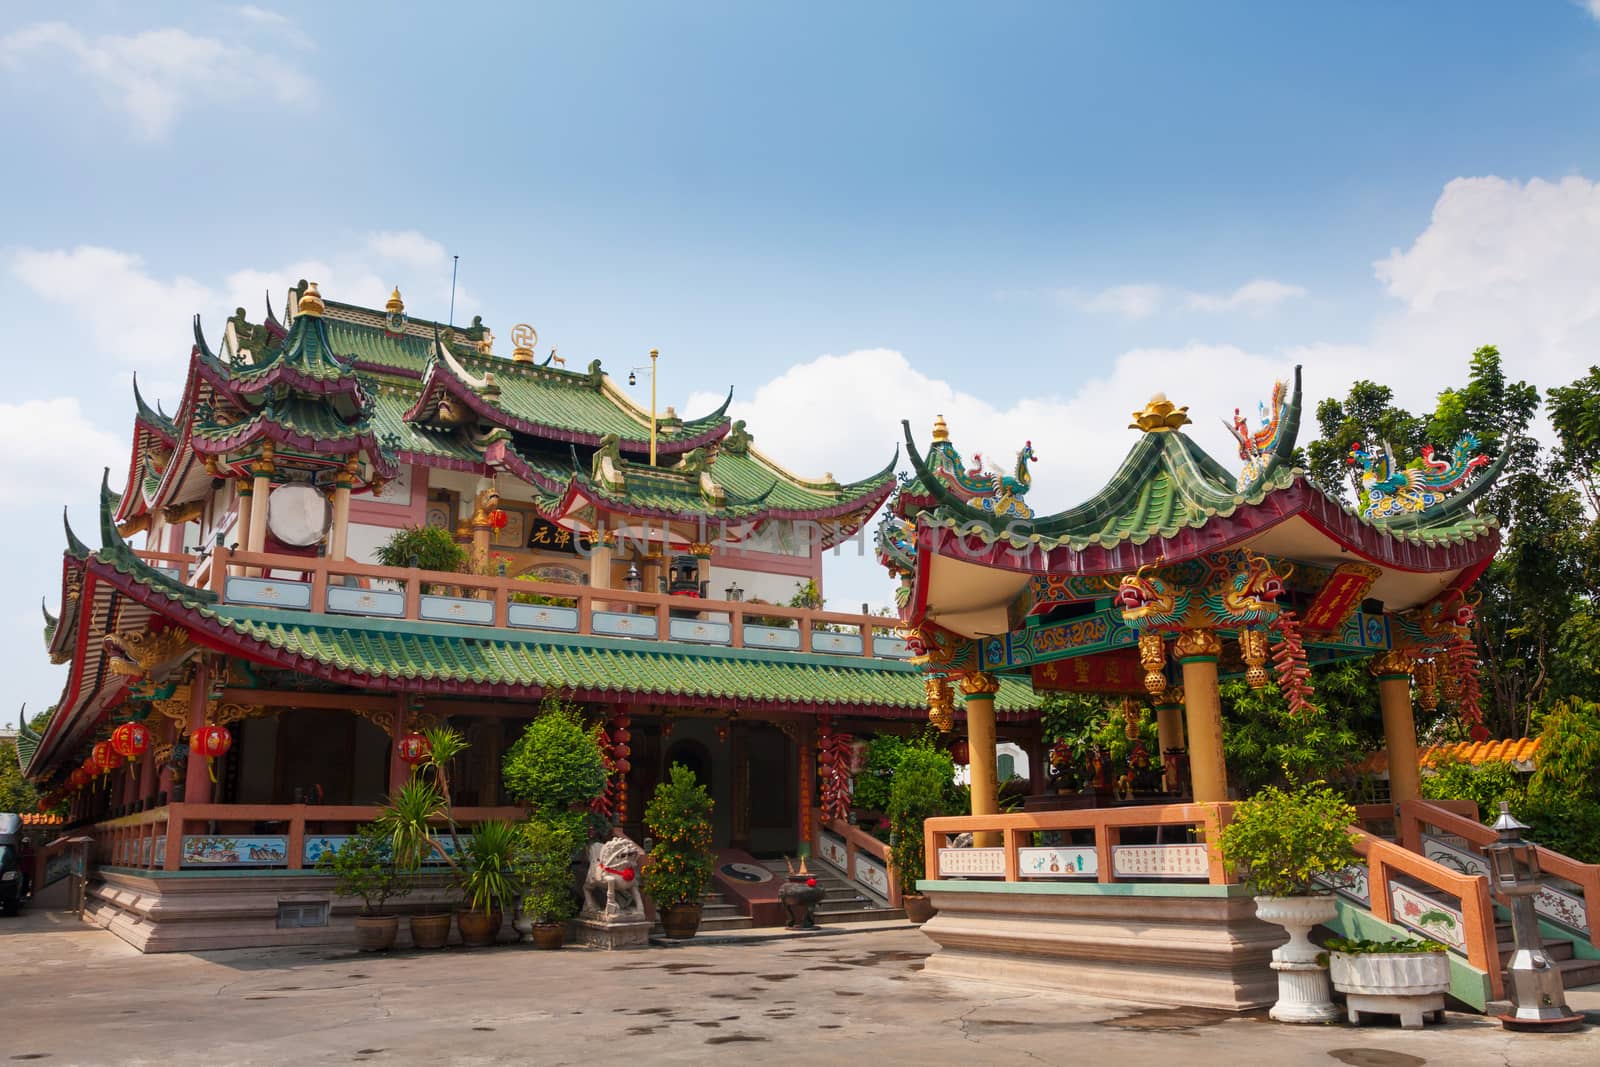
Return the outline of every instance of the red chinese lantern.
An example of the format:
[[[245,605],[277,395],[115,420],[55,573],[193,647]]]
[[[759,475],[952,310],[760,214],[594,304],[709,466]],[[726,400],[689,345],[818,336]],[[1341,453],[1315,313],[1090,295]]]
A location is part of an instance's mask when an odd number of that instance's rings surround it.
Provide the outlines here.
[[[954,763],[961,765],[967,765],[970,761],[970,749],[969,742],[964,739],[958,739],[951,745],[951,757]]]
[[[423,734],[414,731],[401,736],[396,745],[397,756],[407,764],[414,767],[427,759],[431,752],[431,747],[427,739]]]
[[[217,781],[211,761],[226,754],[231,746],[231,735],[227,728],[222,726],[207,725],[199,728],[190,735],[190,753],[205,758],[207,762],[207,770],[212,782]]]
[[[42,813],[47,812],[53,804],[52,800],[47,797],[41,797],[37,803],[37,810]]]
[[[501,509],[494,509],[488,515],[490,526],[495,530],[501,530],[506,527],[508,520],[507,513]]]
[[[231,735],[226,727],[207,725],[199,728],[192,733],[190,739],[190,753],[210,759],[225,755],[231,746]]]
[[[128,722],[120,725],[111,733],[111,746],[120,755],[130,761],[137,759],[144,755],[149,746],[149,734],[147,729],[142,723]]]
[[[107,740],[96,743],[93,747],[90,759],[94,766],[90,774],[104,774],[121,765],[121,759]]]

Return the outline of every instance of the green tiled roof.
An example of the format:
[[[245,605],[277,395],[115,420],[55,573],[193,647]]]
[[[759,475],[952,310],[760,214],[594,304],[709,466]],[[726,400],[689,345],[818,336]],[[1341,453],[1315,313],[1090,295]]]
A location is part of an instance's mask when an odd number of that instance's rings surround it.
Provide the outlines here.
[[[354,374],[348,363],[337,355],[331,345],[328,327],[320,316],[302,315],[295,318],[286,338],[278,345],[251,364],[231,367],[230,379],[246,391],[253,382],[280,367],[288,368],[309,381],[322,383],[346,380]]]
[[[375,679],[429,681],[460,685],[569,690],[808,705],[822,708],[885,707],[915,710],[927,705],[922,674],[912,663],[841,656],[688,646],[668,642],[495,630],[454,624],[310,615],[300,612],[220,604],[214,593],[190,588],[139,561],[108,520],[101,525],[106,545],[94,557],[144,588],[241,637],[335,670]],[[1022,712],[1038,703],[1028,683],[1006,679],[997,698],[997,711]],[[110,508],[110,490],[103,493],[102,509]]]
[[[480,466],[483,462],[482,451],[469,444],[460,428],[440,429],[410,423],[404,417],[416,400],[416,384],[414,380],[362,374],[362,378],[367,394],[372,400],[371,429],[379,442],[390,448],[424,457],[435,457]]]
[[[251,435],[263,426],[272,425],[291,433],[321,441],[340,442],[355,442],[371,434],[368,421],[358,418],[347,422],[322,399],[310,399],[292,396],[270,401],[249,418],[229,425],[195,421],[193,437],[199,441],[218,442]]]

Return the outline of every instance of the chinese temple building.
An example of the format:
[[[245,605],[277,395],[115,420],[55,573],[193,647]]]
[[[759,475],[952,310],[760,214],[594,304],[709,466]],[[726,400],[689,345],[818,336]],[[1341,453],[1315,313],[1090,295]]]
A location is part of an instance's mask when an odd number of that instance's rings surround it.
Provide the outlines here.
[[[973,776],[971,815],[928,821],[925,891],[940,911],[923,929],[941,946],[927,970],[984,980],[1072,988],[1165,1003],[1241,1008],[1273,1001],[1277,985],[1266,961],[1283,933],[1256,920],[1246,890],[1216,852],[1216,837],[1232,811],[1218,683],[1229,678],[1280,690],[1289,710],[1310,724],[1316,716],[1313,665],[1347,659],[1366,660],[1377,680],[1391,801],[1362,807],[1364,866],[1341,893],[1341,927],[1353,936],[1384,936],[1408,928],[1449,944],[1455,954],[1457,997],[1480,1007],[1501,988],[1494,920],[1485,879],[1467,876],[1493,834],[1446,803],[1421,800],[1413,705],[1452,707],[1479,737],[1477,655],[1471,641],[1472,587],[1501,543],[1495,522],[1471,509],[1504,464],[1480,455],[1472,435],[1406,465],[1383,448],[1356,446],[1349,460],[1362,489],[1354,508],[1329,495],[1293,463],[1303,401],[1298,367],[1293,381],[1276,384],[1256,426],[1233,415],[1242,471],[1232,474],[1186,434],[1188,411],[1159,395],[1133,416],[1134,444],[1104,488],[1079,505],[1053,515],[1036,515],[1028,502],[1030,444],[1009,474],[966,465],[941,417],[925,450],[905,433],[915,476],[892,499],[877,532],[878,556],[900,582],[900,605],[914,653],[936,701],[964,700]],[[997,696],[1019,682],[1036,690],[1098,694],[1123,707],[1131,725],[1154,716],[1161,752],[1152,763],[1155,791],[1129,799],[1038,795],[1016,813],[997,812],[993,778]],[[1600,896],[1600,869],[1554,857],[1574,883]],[[1585,951],[1600,948],[1580,906],[1574,930]]]
[[[615,768],[611,817],[638,839],[643,802],[673,762],[689,765],[715,798],[716,842],[730,861],[815,851],[833,777],[818,778],[818,752],[860,733],[918,730],[928,714],[926,686],[894,619],[788,605],[809,582],[820,604],[823,553],[859,535],[895,487],[894,462],[857,481],[798,477],[765,455],[726,405],[692,419],[640,410],[594,360],[583,371],[535,354],[533,330],[518,325],[507,357],[480,320],[464,328],[408,316],[398,288],[382,310],[339,304],[304,281],[290,291],[283,318],[232,316],[213,345],[196,318],[183,393],[171,416],[136,392],[131,451],[120,493],[104,485],[96,549],[67,526],[58,614],[45,613],[48,654],[70,672],[45,726],[18,738],[25,774],[68,811],[68,830],[93,837],[87,914],[145,950],[316,941],[351,913],[313,861],[366,819],[409,771],[402,740],[423,727],[450,722],[472,745],[449,777],[458,821],[521,815],[501,786],[500,759],[548,695],[574,701],[605,730]],[[466,572],[429,571],[385,551],[397,530],[432,527],[468,551]],[[1032,687],[1019,679],[998,693],[1000,730],[1035,743]],[[847,873],[889,903],[888,879],[851,851]],[[758,922],[780,914],[743,894],[732,901]]]

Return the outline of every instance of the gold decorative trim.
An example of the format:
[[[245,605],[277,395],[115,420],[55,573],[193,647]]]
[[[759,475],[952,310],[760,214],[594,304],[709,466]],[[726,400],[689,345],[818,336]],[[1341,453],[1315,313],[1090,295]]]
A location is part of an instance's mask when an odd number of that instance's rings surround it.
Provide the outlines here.
[[[1139,633],[1138,648],[1141,665],[1145,671],[1143,682],[1146,689],[1153,697],[1157,696],[1167,688],[1167,684],[1164,670],[1166,658],[1165,642],[1162,633],[1155,631]]]
[[[1392,650],[1374,658],[1369,665],[1369,670],[1375,677],[1406,675],[1411,675],[1416,664],[1415,659],[1409,654],[1401,650]]]
[[[998,691],[1000,687],[999,680],[990,672],[970,672],[961,676],[958,683],[963,695],[968,698],[992,698]]]
[[[1220,657],[1223,643],[1211,629],[1190,629],[1182,632],[1175,643],[1174,652],[1177,659],[1212,658]]]

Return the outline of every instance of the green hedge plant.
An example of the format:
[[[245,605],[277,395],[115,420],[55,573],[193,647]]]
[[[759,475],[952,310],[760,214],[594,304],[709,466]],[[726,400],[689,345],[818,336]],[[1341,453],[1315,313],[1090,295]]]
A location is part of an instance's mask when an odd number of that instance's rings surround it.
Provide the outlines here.
[[[659,907],[699,903],[710,885],[715,861],[712,820],[713,801],[688,767],[674,763],[670,770],[668,779],[658,785],[645,810],[644,821],[646,834],[654,840],[642,870],[643,887]]]
[[[537,816],[556,817],[587,805],[605,790],[607,770],[595,729],[586,726],[577,707],[554,697],[545,698],[538,716],[527,726],[502,760],[502,774],[508,792]]]
[[[1279,897],[1312,895],[1326,890],[1317,880],[1320,875],[1332,879],[1359,860],[1350,828],[1358,819],[1355,810],[1340,794],[1317,781],[1287,791],[1271,785],[1234,807],[1232,821],[1221,831],[1220,846],[1223,857],[1237,868],[1256,895]]]
[[[891,833],[891,854],[903,893],[916,894],[916,881],[923,877],[925,865],[924,823],[926,819],[952,813],[955,767],[951,756],[924,737],[902,747],[892,775],[887,811]]]

